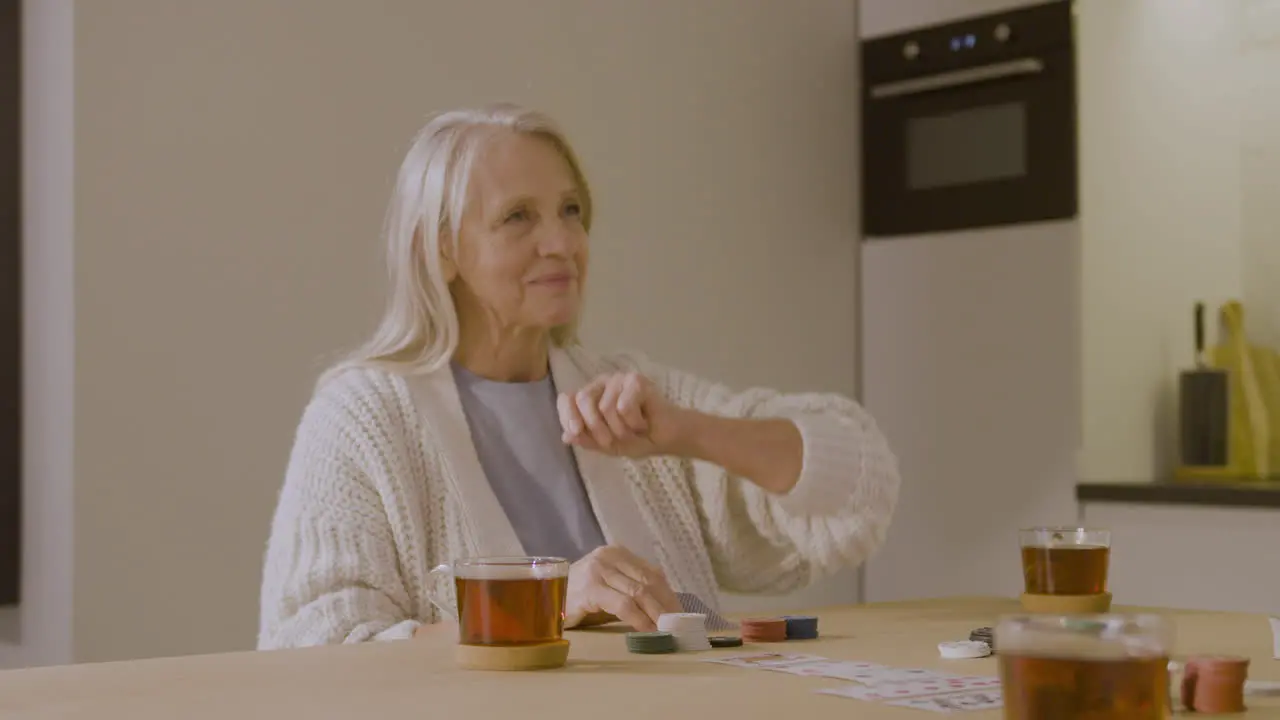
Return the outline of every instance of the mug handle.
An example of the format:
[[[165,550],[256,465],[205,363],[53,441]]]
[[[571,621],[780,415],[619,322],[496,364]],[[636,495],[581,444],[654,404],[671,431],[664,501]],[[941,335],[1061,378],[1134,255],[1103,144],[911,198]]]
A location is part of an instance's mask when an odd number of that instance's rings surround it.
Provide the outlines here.
[[[428,573],[426,594],[427,598],[438,610],[444,616],[456,623],[458,622],[458,616],[455,608],[449,607],[445,599],[446,595],[440,592],[438,584],[442,577],[452,578],[453,568],[447,562],[436,566]]]

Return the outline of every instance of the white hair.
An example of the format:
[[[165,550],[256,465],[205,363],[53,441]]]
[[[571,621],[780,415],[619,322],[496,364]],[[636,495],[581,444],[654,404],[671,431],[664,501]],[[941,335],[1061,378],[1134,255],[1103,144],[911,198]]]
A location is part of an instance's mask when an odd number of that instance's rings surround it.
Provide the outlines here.
[[[384,230],[390,286],[385,312],[373,336],[360,348],[325,373],[319,382],[354,366],[375,366],[401,373],[427,372],[442,367],[452,358],[459,341],[459,319],[441,264],[440,242],[451,242],[452,256],[458,257],[459,231],[466,206],[471,171],[477,156],[499,131],[512,131],[541,137],[551,142],[567,161],[579,190],[583,225],[589,232],[593,213],[590,191],[578,159],[563,133],[547,115],[506,103],[482,108],[454,110],[435,115],[416,135],[402,162],[386,214]],[[550,331],[553,344],[563,347],[577,341],[577,320]]]

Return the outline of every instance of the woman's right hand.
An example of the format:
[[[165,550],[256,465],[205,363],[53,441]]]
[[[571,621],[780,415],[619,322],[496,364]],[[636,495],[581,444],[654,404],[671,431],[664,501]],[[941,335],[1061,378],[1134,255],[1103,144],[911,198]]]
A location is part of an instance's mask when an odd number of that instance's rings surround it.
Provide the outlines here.
[[[681,606],[675,593],[668,583],[662,571],[621,546],[603,546],[593,551],[570,566],[566,607],[566,628],[582,625],[589,620],[599,621],[603,617],[611,616],[639,631],[655,630],[660,614],[681,612]]]

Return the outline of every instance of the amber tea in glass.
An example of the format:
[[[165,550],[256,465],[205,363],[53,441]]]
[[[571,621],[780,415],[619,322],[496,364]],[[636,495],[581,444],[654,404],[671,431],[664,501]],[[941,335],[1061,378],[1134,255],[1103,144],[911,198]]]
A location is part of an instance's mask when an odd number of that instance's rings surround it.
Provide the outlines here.
[[[1092,529],[1059,527],[1025,529],[1019,532],[1025,593],[1037,595],[1093,595],[1106,592],[1107,586],[1111,538],[1109,531]]]
[[[1165,720],[1172,712],[1169,678],[1169,661],[1173,640],[1171,625],[1155,615],[1115,615],[1063,616],[1032,615],[1002,618],[995,629],[995,643],[998,648],[1005,720]]]
[[[435,604],[458,621],[459,643],[466,645],[510,647],[559,642],[563,634],[569,563],[563,558],[533,557],[494,557],[461,560],[435,568],[431,573],[452,575],[456,601],[454,613],[442,603]]]

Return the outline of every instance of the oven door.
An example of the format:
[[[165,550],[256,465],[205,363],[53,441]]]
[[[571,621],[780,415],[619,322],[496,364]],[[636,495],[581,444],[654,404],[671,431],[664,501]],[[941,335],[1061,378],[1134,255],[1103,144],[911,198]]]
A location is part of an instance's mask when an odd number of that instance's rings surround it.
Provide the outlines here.
[[[864,233],[869,236],[893,236],[1075,217],[1077,210],[1076,132],[1073,54],[1069,45],[1054,50],[881,82],[868,79],[864,92],[863,190]]]

